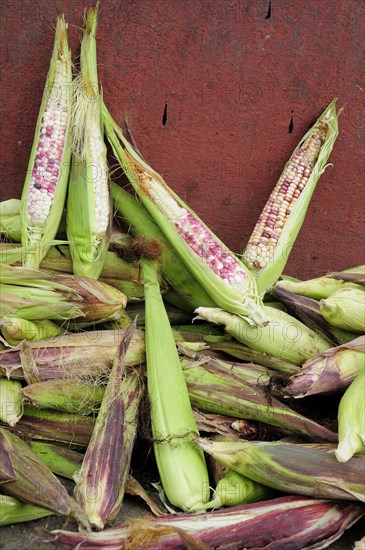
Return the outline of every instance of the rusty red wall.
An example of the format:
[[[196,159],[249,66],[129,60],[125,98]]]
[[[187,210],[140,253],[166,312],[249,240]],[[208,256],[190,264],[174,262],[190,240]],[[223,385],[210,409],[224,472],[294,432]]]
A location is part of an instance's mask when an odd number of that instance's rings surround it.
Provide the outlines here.
[[[331,157],[332,165],[322,177],[312,201],[308,215],[287,267],[287,273],[307,276],[364,262],[364,120],[363,116],[365,3],[359,0],[272,0],[269,14],[269,0],[106,0],[101,2],[102,11],[98,33],[99,70],[106,101],[114,117],[121,123],[126,114],[139,146],[147,160],[232,249],[239,252],[248,238],[259,214],[286,161],[302,136],[334,96],[345,109],[340,119],[340,134]],[[57,13],[64,12],[70,24],[69,33],[74,55],[78,55],[80,14],[85,4],[79,0],[1,0],[1,161],[1,198],[20,197],[53,40],[53,27]],[[167,122],[162,124],[165,102],[167,106]],[[293,115],[293,131],[289,134],[289,124]]]

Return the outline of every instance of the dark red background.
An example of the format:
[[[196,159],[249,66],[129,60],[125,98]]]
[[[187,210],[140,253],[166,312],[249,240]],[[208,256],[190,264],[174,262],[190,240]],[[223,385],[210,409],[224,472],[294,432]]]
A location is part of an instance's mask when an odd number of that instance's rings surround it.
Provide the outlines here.
[[[271,15],[268,19],[269,0],[106,0],[101,3],[101,14],[98,33],[99,72],[105,99],[113,116],[121,123],[126,114],[142,154],[167,182],[233,250],[240,253],[287,159],[303,135],[334,96],[346,108],[340,119],[340,134],[331,157],[333,165],[322,177],[316,191],[304,226],[285,271],[303,277],[364,262],[364,120],[363,116],[365,3],[361,0],[271,0]],[[69,37],[74,56],[78,56],[80,16],[85,3],[78,0],[1,0],[1,161],[1,199],[20,196],[53,42],[53,30],[56,15],[63,12],[70,24]],[[162,124],[165,102],[167,106],[167,124]],[[288,131],[292,113],[294,125],[292,134]]]

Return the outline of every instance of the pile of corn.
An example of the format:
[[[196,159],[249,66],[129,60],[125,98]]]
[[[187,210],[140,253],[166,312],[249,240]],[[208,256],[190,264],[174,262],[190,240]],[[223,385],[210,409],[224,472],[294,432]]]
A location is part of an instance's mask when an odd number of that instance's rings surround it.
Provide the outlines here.
[[[301,141],[285,167],[241,257],[230,251],[145,161],[113,119],[101,97],[96,63],[96,32],[99,7],[85,11],[79,74],[74,78],[64,17],[58,17],[53,51],[21,202],[14,199],[0,204],[1,232],[7,238],[1,243],[0,308],[1,347],[0,356],[0,525],[5,525],[60,514],[72,519],[70,531],[56,530],[39,536],[61,548],[170,549],[178,548],[279,549],[325,548],[365,514],[365,274],[364,265],[304,282],[283,276],[286,260],[302,224],[312,194],[328,160],[338,132],[336,102],[332,101]],[[155,516],[122,523],[124,493],[143,496]],[[113,153],[138,198],[110,181],[105,135]],[[61,482],[65,477],[75,482],[72,496]],[[126,232],[113,227],[113,208]],[[143,459],[132,454],[136,440]],[[142,486],[130,474],[137,469]],[[332,404],[323,418],[325,402]],[[331,402],[322,394],[333,394]]]

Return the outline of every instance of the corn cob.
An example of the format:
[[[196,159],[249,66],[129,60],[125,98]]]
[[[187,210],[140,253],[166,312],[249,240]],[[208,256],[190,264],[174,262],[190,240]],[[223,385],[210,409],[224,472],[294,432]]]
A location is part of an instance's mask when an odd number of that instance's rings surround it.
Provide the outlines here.
[[[113,201],[118,213],[129,228],[133,235],[148,238],[156,239],[160,242],[162,249],[161,267],[163,271],[164,278],[170,286],[176,290],[176,294],[181,298],[179,305],[184,310],[193,312],[196,307],[203,305],[207,307],[213,307],[214,303],[207,293],[192,275],[182,262],[176,262],[176,255],[171,245],[158,226],[156,225],[143,205],[138,202],[132,195],[120,187],[113,183],[112,188]]]
[[[151,423],[155,455],[162,485],[167,497],[172,504],[186,511],[200,511],[208,498],[203,492],[208,485],[208,475],[203,455],[192,443],[193,435],[198,433],[191,407],[187,390],[170,325],[161,296],[155,267],[151,260],[143,259],[142,262],[145,285],[146,327],[146,345],[148,392],[151,409]]]
[[[93,550],[100,548],[111,550],[118,550],[129,547],[146,550],[181,550],[184,533],[189,533],[191,538],[185,546],[191,548],[223,548],[227,550],[237,550],[237,548],[248,548],[278,550],[289,548],[293,550],[301,550],[307,548],[323,548],[340,537],[346,529],[350,527],[364,515],[364,507],[351,502],[340,502],[292,496],[287,496],[258,503],[254,503],[197,515],[183,514],[175,515],[171,514],[167,517],[131,521],[117,528],[107,529],[102,532],[86,534],[60,530],[53,531],[51,540],[63,549],[71,550],[78,547]]]
[[[336,459],[341,462],[346,462],[355,454],[365,450],[365,365],[363,364],[362,368],[355,379],[351,384],[342,397],[340,403],[338,411],[338,423],[339,443],[336,452]]]
[[[66,334],[49,340],[29,344],[29,348],[36,364],[38,375],[38,382],[43,380],[72,378],[83,379],[98,378],[109,372],[118,346],[124,334],[124,330],[97,330]],[[20,347],[0,352],[0,375],[22,380],[26,377],[24,370],[26,366],[22,361]],[[144,335],[141,331],[137,331],[134,336],[125,358],[127,366],[137,366],[143,363],[145,359]]]
[[[84,414],[92,414],[97,410],[103,398],[105,391],[105,387],[101,385],[89,382],[72,379],[64,380],[49,380],[29,385],[22,389],[22,394],[26,401],[32,404],[33,407],[44,409],[58,410],[62,412]]]
[[[20,199],[10,199],[5,201],[0,202],[0,234],[5,236],[12,241],[19,243],[21,239],[20,218]]]
[[[259,294],[263,295],[277,280],[285,267],[288,256],[303,223],[308,205],[319,178],[325,169],[328,158],[338,134],[338,116],[336,112],[336,100],[333,100],[312,127],[303,138],[291,156],[259,218],[243,254],[243,260],[256,276]]]
[[[24,340],[31,341],[38,341],[59,335],[66,331],[51,321],[46,319],[44,320],[34,322],[16,317],[0,317],[0,329],[5,339],[10,346],[15,346]]]
[[[247,420],[253,420],[261,422],[277,427],[285,433],[296,433],[319,439],[336,442],[337,434],[297,413],[273,397],[268,397],[265,391],[265,386],[261,386],[259,382],[254,384],[251,378],[245,382],[244,377],[236,372],[213,363],[200,365],[189,365],[183,366],[184,376],[188,389],[191,405],[207,412],[222,414]]]
[[[356,377],[365,363],[365,336],[361,336],[351,342],[328,350],[316,357],[304,363],[302,371],[292,376],[283,390],[284,396],[301,397],[322,393],[328,393],[340,391],[346,388]]]
[[[137,427],[138,409],[143,389],[137,373],[126,374],[124,358],[135,329],[135,322],[127,330],[115,357],[108,383],[87,450],[80,470],[75,478],[76,484],[74,494],[75,498],[83,508],[91,524],[99,529],[103,529],[105,523],[114,520],[122,504]]]
[[[76,81],[75,104],[73,122],[73,153],[67,204],[67,235],[73,262],[73,270],[75,274],[90,277],[96,279],[100,276],[104,263],[110,237],[111,221],[111,203],[106,149],[103,138],[103,130],[101,116],[102,99],[99,90],[96,54],[96,34],[99,12],[98,6],[85,10],[85,24],[81,46],[80,66],[81,74]]]
[[[292,293],[276,285],[272,291],[275,296],[280,299],[285,306],[289,314],[297,318],[308,327],[315,331],[319,332],[335,346],[348,342],[356,338],[356,334],[349,331],[339,329],[330,325],[323,317],[320,311],[320,303],[314,299]]]
[[[41,441],[30,440],[28,443],[31,449],[36,455],[50,470],[53,473],[71,480],[76,472],[80,469],[84,456],[84,455],[65,446],[58,445]]]
[[[320,301],[320,311],[324,318],[332,325],[339,328],[356,332],[365,333],[365,291],[352,288],[348,288],[346,289],[338,290],[328,298]]]
[[[53,52],[38,118],[34,141],[30,157],[21,200],[21,241],[26,253],[24,264],[28,267],[38,268],[40,263],[56,234],[61,218],[66,194],[69,172],[71,150],[70,143],[70,124],[72,89],[72,68],[71,55],[67,41],[67,26],[63,16],[59,16],[57,20],[55,39]]]
[[[197,308],[198,317],[213,323],[223,324],[226,331],[240,342],[257,351],[269,354],[281,360],[289,362],[295,365],[299,365],[304,361],[328,349],[329,343],[320,336],[293,317],[282,311],[265,306],[266,316],[269,320],[269,324],[263,327],[253,327],[244,319],[238,316],[216,308]]]
[[[57,514],[75,517],[81,526],[88,528],[88,522],[83,512],[79,506],[67,493],[64,487],[45,465],[41,462],[24,441],[15,435],[6,430],[0,428],[0,447],[2,451],[8,452],[15,474],[15,478],[2,484],[2,490],[7,494],[27,503],[51,510]]]
[[[70,275],[54,275],[36,270],[1,265],[0,288],[1,293],[0,312],[2,316],[9,315],[30,320],[52,319],[57,320],[66,320],[80,317],[84,321],[95,321],[106,319],[118,318],[120,310],[125,307],[127,301],[125,295],[114,288],[99,281],[95,281],[85,277],[77,277]]]
[[[16,380],[9,380],[5,378],[0,378],[0,420],[9,426],[14,427],[21,417],[23,412],[22,399],[22,393],[21,391],[22,387],[20,382]]]
[[[327,298],[336,291],[345,288],[358,288],[358,285],[354,282],[359,279],[363,280],[365,272],[365,266],[358,266],[332,275],[328,275],[304,281],[281,280],[276,283],[275,288],[283,289],[296,294],[319,300]]]
[[[25,406],[23,415],[19,422],[12,428],[12,432],[18,436],[28,440],[29,439],[52,441],[64,443],[80,447],[87,447],[89,442],[94,425],[94,419],[91,417],[74,414],[61,413],[48,410],[40,410]]]
[[[53,515],[53,512],[40,507],[24,503],[13,497],[0,494],[0,527],[17,523],[21,523],[38,519],[51,515]]]
[[[103,109],[103,117],[107,136],[116,157],[137,194],[176,252],[193,276],[200,284],[216,305],[235,313],[249,317],[252,323],[264,324],[266,320],[263,314],[261,299],[257,296],[255,279],[246,268],[219,240],[166,184],[159,174],[152,169],[138,154],[125,139],[121,130],[112,119],[104,104]]]
[[[267,487],[244,476],[233,470],[229,469],[222,479],[220,479],[214,491],[213,497],[206,505],[206,509],[218,509],[224,506],[236,506],[265,500],[273,497],[273,491]]]
[[[230,468],[256,481],[274,489],[290,493],[313,496],[317,498],[327,498],[365,501],[365,488],[363,482],[363,477],[365,462],[363,458],[353,458],[345,465],[338,462],[333,452],[329,453],[319,448],[280,442],[245,442],[241,441],[215,442],[200,438],[197,442],[203,450]]]

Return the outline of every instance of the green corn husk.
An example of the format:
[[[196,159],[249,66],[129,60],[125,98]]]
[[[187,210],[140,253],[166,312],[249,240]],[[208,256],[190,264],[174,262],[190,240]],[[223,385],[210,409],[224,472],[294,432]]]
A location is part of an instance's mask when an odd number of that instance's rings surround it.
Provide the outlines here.
[[[91,524],[98,529],[103,529],[104,525],[114,519],[122,505],[137,428],[139,403],[143,392],[143,387],[137,373],[133,372],[127,375],[124,360],[125,354],[136,327],[134,322],[126,333],[116,354],[100,410],[98,414],[90,441],[80,470],[75,477],[76,484],[74,494],[75,498],[83,508]]]
[[[37,457],[49,468],[51,472],[60,476],[73,480],[75,473],[80,469],[84,456],[84,455],[67,447],[41,441],[36,441],[32,440],[28,444]]]
[[[365,333],[365,291],[352,288],[345,288],[334,293],[328,298],[320,301],[320,309],[321,313],[328,323],[339,328],[356,332]]]
[[[344,288],[360,288],[353,281],[358,279],[353,275],[358,275],[362,281],[365,273],[365,266],[358,266],[335,274],[331,274],[324,276],[304,281],[300,281],[282,280],[277,282],[275,286],[280,289],[283,289],[293,293],[318,300],[327,298],[332,294],[337,291]],[[350,277],[350,281],[345,280]]]
[[[12,430],[13,433],[26,440],[30,439],[60,442],[80,447],[87,447],[92,433],[95,421],[92,417],[81,415],[56,412],[49,410],[39,410],[25,405],[22,417]]]
[[[22,397],[22,386],[20,382],[16,380],[9,380],[5,378],[0,378],[0,420],[9,426],[14,427],[21,417],[23,412]]]
[[[40,320],[44,319],[59,320],[75,319],[79,317],[84,321],[95,321],[106,319],[118,318],[120,310],[125,307],[127,300],[125,295],[109,285],[84,277],[78,277],[70,275],[56,275],[36,270],[1,265],[0,282],[1,299],[0,304],[0,312],[2,316],[11,316],[20,317],[30,320]]]
[[[166,312],[168,316],[170,324],[173,325],[184,323],[192,323],[192,315],[185,311],[179,309],[169,304],[164,304]],[[145,320],[146,316],[144,303],[135,303],[131,304],[129,303],[125,309],[132,318],[137,316],[137,326],[143,328],[145,325]]]
[[[196,515],[186,514],[171,514],[162,518],[149,518],[132,520],[116,528],[107,529],[99,533],[86,534],[61,530],[53,530],[47,541],[52,542],[67,550],[78,548],[119,550],[127,547],[150,550],[176,550],[184,547],[192,549],[223,548],[227,550],[235,550],[243,548],[282,550],[286,548],[296,549],[325,548],[340,537],[346,529],[350,527],[365,514],[364,506],[351,502],[340,502],[293,496],[279,498]]]
[[[229,469],[222,479],[220,479],[214,491],[213,498],[206,504],[206,509],[220,508],[223,506],[236,506],[249,503],[262,501],[273,497],[273,490],[244,476],[233,470]]]
[[[205,411],[250,420],[259,421],[277,427],[285,433],[295,433],[319,439],[336,442],[337,435],[326,428],[292,410],[273,397],[267,395],[264,385],[260,384],[262,373],[246,374],[251,366],[247,366],[246,372],[240,365],[233,369],[229,364],[224,365],[223,361],[218,362],[214,360],[201,365],[197,362],[183,364],[184,377],[187,384],[191,405]],[[256,375],[256,383],[253,382]]]
[[[73,152],[67,203],[67,236],[70,246],[73,263],[73,270],[75,274],[89,277],[95,279],[99,277],[103,267],[110,237],[112,214],[108,168],[106,157],[107,153],[103,138],[103,127],[101,115],[102,101],[98,80],[96,46],[96,35],[99,12],[98,6],[85,10],[83,36],[81,44],[80,65],[81,74],[76,80],[74,100],[75,104],[73,122]]]
[[[0,202],[0,234],[5,236],[12,241],[16,243],[20,243],[21,239],[20,216],[20,199],[10,199],[5,201]]]
[[[365,364],[365,336],[361,336],[351,342],[328,350],[316,357],[304,363],[301,372],[292,376],[283,390],[283,395],[293,397],[303,397],[316,394],[336,392],[345,389],[356,377]]]
[[[190,272],[182,262],[176,262],[176,255],[173,249],[161,230],[153,221],[145,207],[141,204],[130,194],[120,187],[113,183],[112,188],[113,201],[117,211],[131,231],[134,236],[158,240],[162,248],[162,266],[164,277],[169,285],[176,290],[176,294],[178,294],[184,302],[184,306],[182,309],[192,312],[197,307],[201,305],[208,307],[214,306],[214,303],[207,293],[201,286],[192,276]]]
[[[62,14],[57,20],[53,52],[51,60],[37,122],[34,140],[29,160],[27,173],[24,184],[20,207],[21,227],[21,241],[25,255],[24,266],[31,268],[38,268],[41,261],[55,237],[61,220],[66,195],[69,173],[71,152],[70,133],[70,120],[72,105],[72,65],[71,54],[67,40],[67,25]],[[51,101],[57,101],[60,105],[61,93],[67,105],[67,122],[61,159],[59,159],[59,172],[49,212],[46,221],[40,224],[33,225],[28,212],[28,197],[30,189],[33,169],[36,162],[37,149],[43,118],[47,104]],[[57,79],[57,75],[62,71],[61,64],[67,76],[60,77],[61,81]]]
[[[365,364],[354,380],[344,394],[341,399],[338,411],[338,425],[339,443],[336,452],[336,457],[339,462],[347,462],[352,456],[365,450]]]
[[[32,383],[52,379],[82,379],[99,378],[109,372],[118,346],[125,333],[123,330],[97,330],[78,333],[69,333],[52,339],[28,344],[28,347],[35,364],[29,366],[30,361],[22,355],[22,351],[19,346],[10,350],[0,351],[0,375],[16,379],[23,380],[31,375]],[[145,362],[145,355],[144,334],[140,331],[136,331],[127,352],[125,360],[127,366],[137,366]]]
[[[53,514],[53,512],[40,507],[24,503],[16,498],[6,495],[0,494],[0,527],[17,523],[23,523],[45,517]]]
[[[31,321],[17,317],[0,317],[0,329],[5,339],[9,345],[14,346],[18,345],[22,340],[31,341],[38,341],[54,337],[64,333],[66,331],[61,327],[60,327],[51,321],[47,319],[39,321]]]
[[[262,309],[262,300],[258,297],[255,280],[247,268],[240,262],[236,258],[203,223],[196,215],[166,184],[160,175],[151,168],[140,156],[125,138],[122,132],[108,112],[104,103],[103,108],[103,117],[106,133],[114,153],[135,191],[153,219],[169,241],[172,248],[195,280],[197,280],[216,305],[239,315],[248,316],[252,323],[262,324],[266,322]],[[163,201],[172,204],[193,216],[203,230],[208,232],[211,242],[229,255],[232,261],[238,262],[243,274],[235,287],[226,283],[193,250],[179,233],[174,223],[170,221],[156,199],[147,192],[144,182],[144,177],[151,179],[158,188],[157,194],[162,195]],[[201,246],[205,246],[202,240]]]
[[[15,479],[9,480],[2,484],[2,491],[7,494],[24,502],[48,509],[58,514],[68,516],[74,516],[81,526],[88,529],[88,522],[82,510],[73,498],[68,495],[65,488],[46,466],[41,462],[26,443],[21,439],[7,430],[0,428],[0,446],[2,449],[6,446],[15,474]]]
[[[71,413],[76,413],[86,415],[94,413],[102,401],[105,391],[105,386],[89,382],[71,379],[61,380],[50,380],[32,384],[27,386],[22,389],[22,396],[34,407],[42,409],[48,409]]]
[[[314,331],[319,332],[335,346],[346,343],[356,338],[356,333],[339,329],[330,325],[322,316],[320,310],[320,305],[318,301],[304,296],[294,294],[286,290],[276,286],[271,291],[274,295],[284,303],[288,312]]]
[[[276,442],[245,442],[241,441],[215,442],[200,438],[196,441],[203,450],[227,466],[257,482],[284,492],[324,498],[365,501],[365,487],[363,481],[365,459],[353,458],[345,465],[338,462],[334,454],[321,449],[288,443]]]
[[[199,318],[218,324],[223,324],[226,331],[240,342],[257,351],[271,355],[281,360],[290,362],[295,365],[301,365],[304,361],[325,351],[329,346],[328,342],[308,328],[301,322],[282,311],[265,306],[265,314],[269,321],[268,325],[261,327],[253,327],[241,317],[216,308],[197,308],[196,312]]]
[[[307,209],[318,180],[326,168],[327,162],[338,134],[338,119],[339,113],[336,113],[336,99],[334,99],[323,112],[309,131],[304,136],[294,151],[287,164],[288,165],[295,154],[303,144],[314,132],[319,124],[326,124],[327,128],[326,138],[321,147],[320,152],[311,174],[305,186],[300,195],[294,204],[290,213],[286,220],[272,254],[266,267],[262,269],[258,268],[251,268],[257,280],[257,287],[260,295],[264,295],[267,290],[278,280],[284,269],[293,245],[304,221]],[[249,259],[245,255],[248,251],[244,251],[243,256],[244,261]]]
[[[203,493],[203,489],[209,486],[208,474],[203,455],[193,443],[193,437],[198,433],[176,347],[170,324],[161,297],[155,265],[151,261],[143,258],[142,262],[145,285],[146,331],[146,347],[148,392],[151,409],[151,425],[154,442],[154,451],[162,485],[167,497],[172,504],[186,511],[199,511],[208,499]]]

